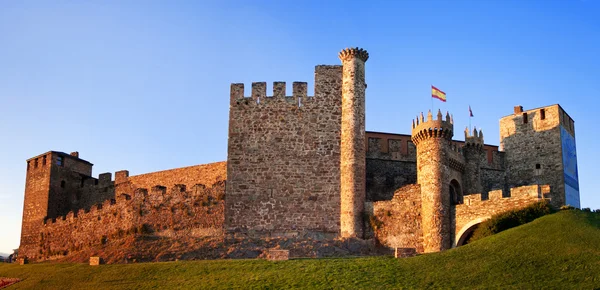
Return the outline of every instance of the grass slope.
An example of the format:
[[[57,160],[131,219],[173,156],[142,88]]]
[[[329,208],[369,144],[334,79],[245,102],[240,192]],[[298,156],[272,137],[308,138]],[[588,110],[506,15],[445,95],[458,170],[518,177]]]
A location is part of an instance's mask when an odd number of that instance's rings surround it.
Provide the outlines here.
[[[301,259],[278,262],[251,260],[182,261],[178,262],[108,265],[93,267],[82,264],[37,264],[21,266],[12,264],[0,264],[0,276],[24,279],[9,289],[89,289],[202,288],[206,289],[223,288],[352,288],[386,289],[393,288],[512,288],[591,289],[600,287],[600,214],[569,210],[546,216],[527,224],[449,251],[403,259],[383,257],[335,259]]]

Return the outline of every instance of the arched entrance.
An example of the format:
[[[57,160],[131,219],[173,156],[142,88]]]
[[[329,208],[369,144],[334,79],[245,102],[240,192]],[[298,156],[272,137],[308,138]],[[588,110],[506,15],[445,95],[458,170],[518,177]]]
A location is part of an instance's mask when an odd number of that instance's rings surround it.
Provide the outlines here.
[[[453,179],[450,183],[449,189],[450,193],[450,200],[452,205],[461,204],[463,203],[463,196],[462,189],[459,182],[455,179]]]
[[[462,228],[456,235],[455,240],[456,241],[453,247],[456,247],[464,245],[466,243],[473,233],[476,228],[484,221],[490,219],[490,216],[487,217],[479,218],[472,221],[468,223],[464,226]]]

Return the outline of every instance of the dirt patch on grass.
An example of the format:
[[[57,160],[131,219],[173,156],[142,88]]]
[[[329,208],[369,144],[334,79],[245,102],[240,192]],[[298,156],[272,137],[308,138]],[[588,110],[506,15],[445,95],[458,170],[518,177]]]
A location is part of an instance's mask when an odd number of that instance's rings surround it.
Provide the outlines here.
[[[20,279],[16,278],[12,278],[0,277],[0,289],[4,288],[21,281]]]

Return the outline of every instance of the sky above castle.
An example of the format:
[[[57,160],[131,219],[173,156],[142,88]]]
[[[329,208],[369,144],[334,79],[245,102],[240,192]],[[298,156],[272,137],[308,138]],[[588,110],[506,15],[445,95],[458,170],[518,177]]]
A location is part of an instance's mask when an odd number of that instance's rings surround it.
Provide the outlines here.
[[[599,1],[280,1],[269,1],[20,1],[0,1],[0,127],[3,164],[0,168],[0,252],[10,252],[19,245],[26,166],[26,159],[51,150],[67,152],[80,151],[80,157],[95,164],[94,175],[126,169],[133,175],[165,169],[226,160],[229,99],[229,84],[235,82],[245,82],[248,96],[251,81],[266,81],[269,95],[274,81],[286,81],[289,96],[292,81],[307,81],[312,96],[315,64],[341,64],[336,54],[347,46],[359,46],[368,50],[370,57],[366,64],[367,98],[366,102],[367,130],[409,134],[411,121],[420,112],[432,109],[430,85],[434,85],[447,93],[447,103],[434,100],[433,107],[454,114],[456,140],[463,140],[463,130],[469,123],[469,104],[473,111],[472,125],[483,128],[486,144],[499,144],[499,118],[512,114],[515,104],[528,109],[559,103],[575,121],[579,178],[582,207],[600,208],[599,184],[592,173],[600,159],[595,147],[599,140],[596,128],[600,91],[600,58],[597,53],[600,40]]]

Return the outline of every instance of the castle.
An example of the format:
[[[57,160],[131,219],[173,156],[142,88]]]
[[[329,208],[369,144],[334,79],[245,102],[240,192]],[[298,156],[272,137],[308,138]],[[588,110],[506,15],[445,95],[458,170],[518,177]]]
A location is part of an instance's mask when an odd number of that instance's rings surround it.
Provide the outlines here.
[[[51,151],[27,160],[27,171],[20,254],[36,261],[105,242],[108,237],[142,233],[148,228],[157,233],[168,231],[179,235],[260,238],[336,239],[343,238],[376,239],[385,245],[413,249],[417,252],[435,252],[464,244],[475,227],[491,215],[546,199],[556,208],[566,204],[579,207],[579,201],[574,122],[558,104],[529,110],[516,106],[512,114],[500,119],[500,147],[485,144],[482,130],[464,130],[465,141],[453,140],[455,131],[452,117],[448,113],[430,112],[413,120],[410,135],[365,131],[365,65],[370,55],[363,49],[349,47],[338,54],[343,65],[319,65],[315,67],[314,96],[308,96],[306,82],[293,82],[293,96],[286,96],[286,83],[274,82],[272,96],[267,96],[265,82],[253,83],[250,96],[246,97],[243,84],[231,84],[227,161],[132,176],[126,171],[100,174],[98,178],[92,177],[92,164],[80,158],[78,151],[70,154]]]

